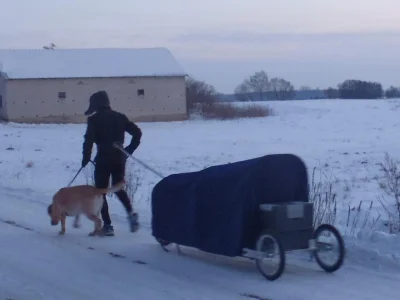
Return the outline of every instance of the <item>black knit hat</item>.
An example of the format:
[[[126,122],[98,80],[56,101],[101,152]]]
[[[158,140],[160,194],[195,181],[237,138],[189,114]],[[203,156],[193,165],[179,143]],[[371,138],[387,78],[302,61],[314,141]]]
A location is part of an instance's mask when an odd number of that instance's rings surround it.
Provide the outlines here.
[[[93,94],[92,94],[89,100],[89,107],[85,112],[84,114],[87,115],[91,115],[102,107],[110,107],[110,103],[108,95],[106,91],[99,91]]]

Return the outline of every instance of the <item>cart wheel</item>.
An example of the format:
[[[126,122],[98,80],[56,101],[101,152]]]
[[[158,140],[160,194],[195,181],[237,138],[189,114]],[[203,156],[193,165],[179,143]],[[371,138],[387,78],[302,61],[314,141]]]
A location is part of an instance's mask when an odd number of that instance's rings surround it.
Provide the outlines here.
[[[285,253],[281,243],[275,235],[268,231],[263,231],[257,239],[255,250],[262,253],[262,258],[256,258],[256,264],[257,268],[262,275],[268,280],[272,281],[278,279],[282,274],[284,270],[285,266]],[[268,267],[267,262],[263,261],[266,259],[278,259],[272,264],[276,267],[269,265]]]
[[[314,251],[314,255],[317,262],[320,267],[326,272],[331,273],[337,271],[342,265],[344,260],[345,252],[344,242],[342,237],[337,229],[333,226],[329,224],[321,224],[315,231],[313,235],[316,243],[316,248]],[[331,257],[331,259],[327,258],[330,263],[326,262],[325,258],[321,255],[326,254]],[[336,241],[337,246],[334,245],[333,240],[337,240]],[[337,252],[333,256],[328,254],[330,254]],[[335,252],[333,248],[338,248]]]

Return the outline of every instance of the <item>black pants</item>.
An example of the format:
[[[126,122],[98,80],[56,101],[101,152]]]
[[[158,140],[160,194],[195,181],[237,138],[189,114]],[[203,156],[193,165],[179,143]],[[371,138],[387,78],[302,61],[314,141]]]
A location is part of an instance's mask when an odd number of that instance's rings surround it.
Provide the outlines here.
[[[125,163],[117,163],[105,162],[97,161],[95,167],[94,174],[94,178],[96,187],[101,188],[107,188],[109,185],[110,176],[111,178],[111,184],[113,185],[118,183],[124,179],[125,175]],[[132,206],[129,198],[125,190],[121,190],[115,193],[123,205],[127,213],[132,213]],[[109,213],[107,200],[104,194],[104,201],[101,213],[104,225],[111,225],[111,219]]]

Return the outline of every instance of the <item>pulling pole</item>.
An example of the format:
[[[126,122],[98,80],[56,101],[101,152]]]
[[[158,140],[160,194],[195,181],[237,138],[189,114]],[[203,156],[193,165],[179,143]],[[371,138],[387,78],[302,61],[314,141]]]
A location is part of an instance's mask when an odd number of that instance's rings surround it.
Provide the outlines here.
[[[140,164],[148,170],[155,174],[161,178],[162,178],[166,177],[164,176],[160,173],[149,166],[145,163],[138,159],[134,157],[123,148],[117,144],[115,143],[114,142],[113,146],[118,149],[122,152],[128,157],[130,157]]]

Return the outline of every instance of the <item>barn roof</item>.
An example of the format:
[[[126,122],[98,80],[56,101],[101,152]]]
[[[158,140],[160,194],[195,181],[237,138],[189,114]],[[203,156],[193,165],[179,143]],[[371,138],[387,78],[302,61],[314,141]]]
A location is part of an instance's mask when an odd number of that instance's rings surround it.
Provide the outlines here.
[[[6,76],[10,79],[30,79],[53,78],[84,78],[107,77],[127,77],[150,76],[185,76],[186,74],[184,70],[167,48],[136,48],[132,49],[124,48],[85,48],[83,49],[55,49],[51,50],[41,49],[16,49],[10,50],[4,49],[0,49],[0,72],[6,73]]]

